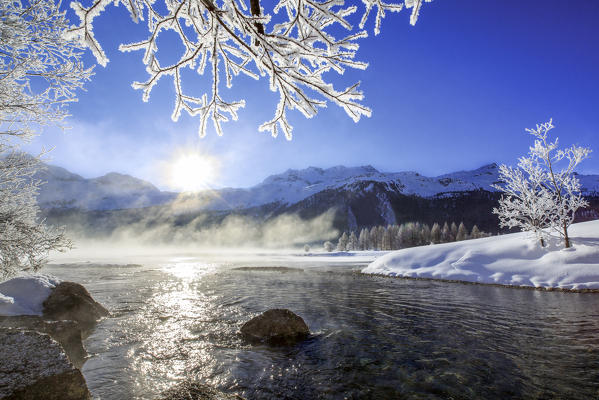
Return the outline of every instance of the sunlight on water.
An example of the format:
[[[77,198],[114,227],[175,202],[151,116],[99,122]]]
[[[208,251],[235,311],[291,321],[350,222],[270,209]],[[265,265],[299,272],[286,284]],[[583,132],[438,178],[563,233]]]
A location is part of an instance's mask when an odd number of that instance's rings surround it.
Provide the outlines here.
[[[536,291],[361,276],[353,272],[358,266],[309,263],[304,257],[297,261],[214,263],[191,257],[172,257],[154,266],[85,264],[50,267],[48,273],[84,283],[96,299],[111,309],[112,316],[102,321],[84,343],[91,356],[82,369],[92,394],[98,399],[151,399],[183,379],[192,379],[250,399],[374,398],[379,399],[412,398],[444,399],[448,398],[495,399],[515,398],[586,399],[599,397],[599,296]],[[313,335],[298,346],[283,347],[253,346],[243,341],[238,331],[243,323],[268,308],[289,308],[304,318]]]
[[[188,281],[197,278],[214,273],[218,270],[218,264],[213,263],[193,262],[187,261],[194,258],[189,258],[184,258],[175,259],[171,262],[162,266],[163,271],[178,278]]]

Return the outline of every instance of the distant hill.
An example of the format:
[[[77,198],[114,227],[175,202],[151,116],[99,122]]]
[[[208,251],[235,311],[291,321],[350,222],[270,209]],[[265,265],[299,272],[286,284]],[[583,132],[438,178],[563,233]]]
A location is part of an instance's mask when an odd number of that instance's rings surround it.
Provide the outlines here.
[[[37,198],[39,206],[44,209],[57,208],[73,208],[87,210],[104,210],[138,208],[167,203],[177,198],[177,193],[165,192],[161,191],[150,183],[130,176],[113,172],[97,178],[86,179],[63,168],[47,164],[45,169],[37,173],[35,177],[45,182],[41,187]]]
[[[143,229],[152,229],[163,224],[176,227],[188,227],[193,223],[193,230],[222,223],[229,216],[236,215],[264,222],[286,215],[297,215],[303,220],[309,220],[327,213],[333,213],[332,224],[338,230],[356,230],[363,227],[417,221],[431,224],[435,222],[464,222],[468,228],[475,224],[487,232],[499,232],[497,217],[490,212],[502,195],[490,186],[499,182],[498,165],[490,164],[474,170],[456,172],[428,178],[416,172],[383,173],[370,166],[354,167],[339,166],[325,169],[312,167],[301,170],[290,170],[268,177],[261,183],[249,188],[227,188],[219,190],[180,194],[161,191],[148,182],[126,175],[111,173],[95,179],[85,179],[62,168],[50,166],[38,177],[48,182],[41,189],[38,201],[50,223],[79,226],[79,230],[93,229],[108,235],[124,224],[135,224]],[[599,218],[599,175],[579,175],[583,192],[591,202],[591,208],[581,211],[579,218],[585,220]]]

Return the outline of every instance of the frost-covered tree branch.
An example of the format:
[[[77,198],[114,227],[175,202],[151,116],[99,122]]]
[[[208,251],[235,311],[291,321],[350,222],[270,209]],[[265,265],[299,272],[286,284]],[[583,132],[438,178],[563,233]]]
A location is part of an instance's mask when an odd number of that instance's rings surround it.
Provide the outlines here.
[[[76,92],[91,75],[91,69],[84,68],[80,60],[82,49],[74,40],[65,38],[68,22],[58,5],[49,0],[36,0],[25,2],[10,0],[0,0],[0,131],[3,136],[15,136],[28,139],[37,125],[60,122],[66,115],[65,105],[76,100]]]
[[[48,252],[52,250],[64,250],[71,247],[71,242],[65,236],[62,230],[49,227],[37,219],[38,210],[36,199],[39,187],[43,183],[33,177],[40,168],[40,158],[30,156],[14,150],[10,146],[0,143],[0,195],[0,281],[16,274],[20,271],[37,271],[45,263]]]
[[[533,129],[526,129],[527,132],[535,137],[534,145],[530,147],[528,156],[519,158],[518,168],[500,165],[500,178],[505,184],[493,186],[504,193],[497,208],[492,211],[499,216],[500,226],[510,228],[516,227],[526,231],[534,232],[543,245],[548,233],[547,227],[562,236],[566,249],[571,245],[567,229],[573,221],[577,210],[588,205],[580,192],[580,183],[573,173],[576,166],[590,155],[591,149],[573,145],[565,149],[558,149],[558,138],[552,142],[548,140],[548,132],[555,127],[551,121],[538,125]],[[558,164],[565,164],[562,168],[558,170]]]
[[[64,37],[69,27],[64,12],[60,11],[60,5],[51,0],[20,1],[16,0],[0,0],[0,278],[5,278],[21,270],[36,270],[43,264],[45,257],[50,250],[63,250],[69,247],[70,243],[59,230],[50,229],[37,219],[36,194],[41,183],[32,178],[40,166],[39,158],[25,155],[19,151],[20,145],[31,138],[40,126],[62,121],[66,115],[66,105],[76,100],[76,92],[92,74],[91,68],[85,69],[80,60],[83,50],[78,41]]]
[[[292,136],[292,128],[287,119],[287,110],[298,110],[309,119],[329,102],[341,106],[356,123],[363,116],[370,116],[371,110],[361,103],[363,97],[358,81],[344,89],[335,88],[324,75],[331,70],[342,75],[347,68],[364,69],[368,64],[355,59],[359,39],[368,36],[363,29],[371,11],[376,10],[374,32],[379,34],[381,22],[387,12],[399,12],[404,6],[412,9],[410,22],[415,25],[423,3],[432,0],[406,0],[397,4],[374,0],[362,0],[365,6],[358,30],[347,19],[359,9],[356,5],[348,5],[345,0],[277,0],[270,14],[264,11],[257,0],[251,0],[249,9],[245,0],[165,0],[166,12],[160,12],[154,0],[94,0],[88,7],[76,1],[70,4],[80,19],[80,24],[70,30],[70,38],[78,38],[89,47],[100,64],[104,66],[110,61],[94,35],[93,21],[112,3],[126,7],[135,22],[146,21],[149,35],[143,41],[120,45],[120,51],[143,51],[143,62],[149,75],[146,81],[133,83],[132,87],[143,91],[143,100],[147,102],[155,84],[166,75],[172,77],[175,94],[175,103],[172,119],[177,121],[183,109],[192,116],[200,115],[199,135],[204,136],[207,130],[207,119],[211,120],[217,133],[222,134],[222,123],[238,117],[238,110],[246,105],[244,100],[226,100],[221,91],[222,81],[230,89],[235,77],[241,74],[257,79],[268,77],[270,89],[280,97],[272,119],[263,123],[258,129],[269,132],[276,137],[281,130],[289,140]],[[175,63],[166,65],[158,60],[158,39],[165,30],[175,32],[186,50]],[[188,68],[203,76],[208,63],[212,77],[211,93],[193,94],[183,89],[182,72]]]

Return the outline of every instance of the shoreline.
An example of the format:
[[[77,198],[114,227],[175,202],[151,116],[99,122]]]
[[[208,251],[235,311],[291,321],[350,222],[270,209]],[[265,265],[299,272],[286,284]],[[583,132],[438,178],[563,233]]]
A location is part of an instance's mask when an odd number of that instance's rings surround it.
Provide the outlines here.
[[[461,280],[454,280],[438,278],[422,277],[416,277],[375,273],[364,273],[360,271],[356,271],[356,274],[367,276],[371,276],[394,279],[414,280],[425,281],[431,281],[469,285],[476,285],[498,287],[509,289],[517,289],[532,290],[550,292],[558,292],[582,294],[587,293],[599,293],[599,289],[588,288],[578,289],[574,289],[555,287],[539,287],[524,285],[514,285],[493,283],[477,282]]]

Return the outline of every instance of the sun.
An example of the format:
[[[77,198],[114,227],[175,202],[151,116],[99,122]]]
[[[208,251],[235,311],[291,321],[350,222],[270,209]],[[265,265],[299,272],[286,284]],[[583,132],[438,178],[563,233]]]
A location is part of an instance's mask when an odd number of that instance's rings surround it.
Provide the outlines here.
[[[194,192],[209,189],[214,182],[217,176],[218,163],[215,158],[202,154],[192,153],[190,154],[182,154],[176,157],[171,164],[169,178],[170,186],[177,190],[189,192]]]

